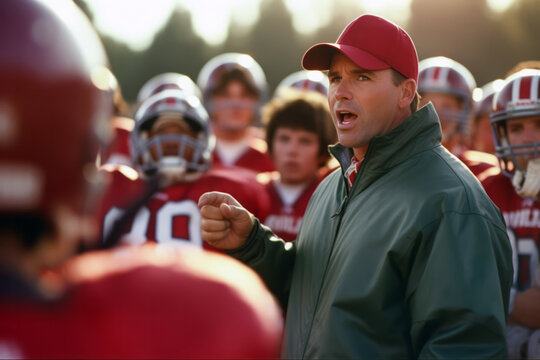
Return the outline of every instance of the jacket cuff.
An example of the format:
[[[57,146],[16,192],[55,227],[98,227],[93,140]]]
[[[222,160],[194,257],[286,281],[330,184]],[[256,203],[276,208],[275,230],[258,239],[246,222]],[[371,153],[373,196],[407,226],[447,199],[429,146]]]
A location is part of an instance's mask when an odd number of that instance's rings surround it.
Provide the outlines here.
[[[225,253],[243,262],[247,262],[257,254],[257,242],[256,240],[260,231],[262,231],[261,225],[260,221],[256,218],[254,218],[254,225],[244,244],[238,248],[227,250],[225,250]]]

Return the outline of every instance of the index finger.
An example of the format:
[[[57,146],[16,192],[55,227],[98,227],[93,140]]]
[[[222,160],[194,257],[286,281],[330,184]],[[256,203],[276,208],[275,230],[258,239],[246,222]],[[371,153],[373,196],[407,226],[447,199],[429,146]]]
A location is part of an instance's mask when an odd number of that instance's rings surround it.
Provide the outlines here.
[[[223,220],[225,219],[219,207],[218,207],[211,205],[203,205],[200,209],[200,213],[203,219],[219,220]]]
[[[199,198],[198,207],[201,208],[206,205],[210,205],[212,206],[219,207],[223,203],[234,205],[238,205],[238,202],[230,195],[226,193],[214,191],[205,193]]]

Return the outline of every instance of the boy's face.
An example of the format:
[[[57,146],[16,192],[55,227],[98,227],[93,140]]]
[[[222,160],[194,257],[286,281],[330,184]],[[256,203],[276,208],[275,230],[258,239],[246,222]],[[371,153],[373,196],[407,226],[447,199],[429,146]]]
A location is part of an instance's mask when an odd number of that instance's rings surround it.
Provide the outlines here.
[[[432,103],[438,115],[440,121],[443,138],[442,142],[444,146],[448,146],[452,136],[458,131],[460,123],[460,115],[463,109],[463,106],[457,97],[449,94],[441,93],[433,93],[428,92],[421,94],[420,106],[423,106],[430,102]]]
[[[518,165],[522,171],[526,170],[528,165],[528,161],[538,157],[538,155],[534,155],[535,150],[534,143],[540,143],[540,116],[532,116],[530,117],[526,117],[507,120],[506,125],[509,145],[514,145],[512,146],[529,144],[532,146],[520,148],[520,151],[527,151],[531,153],[528,155],[522,155],[516,157]]]
[[[176,117],[161,116],[151,129],[149,136],[151,139],[157,136],[170,135],[186,135],[196,140],[199,134],[190,128],[187,122]],[[173,141],[162,141],[161,144],[162,152],[163,156],[178,156],[180,151],[181,143],[177,139]],[[185,145],[183,156],[187,162],[192,161],[194,150],[192,146]],[[149,151],[156,162],[158,158],[156,149],[153,146]]]
[[[314,179],[318,173],[319,165],[322,159],[319,153],[319,140],[317,134],[305,130],[283,127],[277,129],[273,139],[271,156],[284,184],[299,184],[308,182]]]
[[[250,126],[254,119],[257,102],[257,99],[247,91],[242,83],[238,81],[231,81],[222,93],[214,95],[212,99],[212,118],[214,125],[223,130],[237,131],[242,130]]]

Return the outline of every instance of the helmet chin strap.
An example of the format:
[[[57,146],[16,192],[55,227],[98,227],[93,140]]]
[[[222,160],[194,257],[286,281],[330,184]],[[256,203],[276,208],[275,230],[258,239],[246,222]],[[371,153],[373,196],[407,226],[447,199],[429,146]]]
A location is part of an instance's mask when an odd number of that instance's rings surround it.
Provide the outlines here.
[[[540,191],[540,157],[532,160],[528,161],[527,171],[525,172],[516,169],[512,181],[517,193],[524,198],[536,198]]]

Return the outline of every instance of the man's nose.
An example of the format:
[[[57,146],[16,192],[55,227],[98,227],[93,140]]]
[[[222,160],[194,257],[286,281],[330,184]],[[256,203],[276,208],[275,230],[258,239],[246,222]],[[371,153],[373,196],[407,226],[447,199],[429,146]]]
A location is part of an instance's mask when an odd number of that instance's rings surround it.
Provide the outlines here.
[[[336,99],[351,99],[352,97],[352,93],[350,88],[350,84],[349,82],[345,80],[341,80],[340,82],[335,85],[335,95]]]

